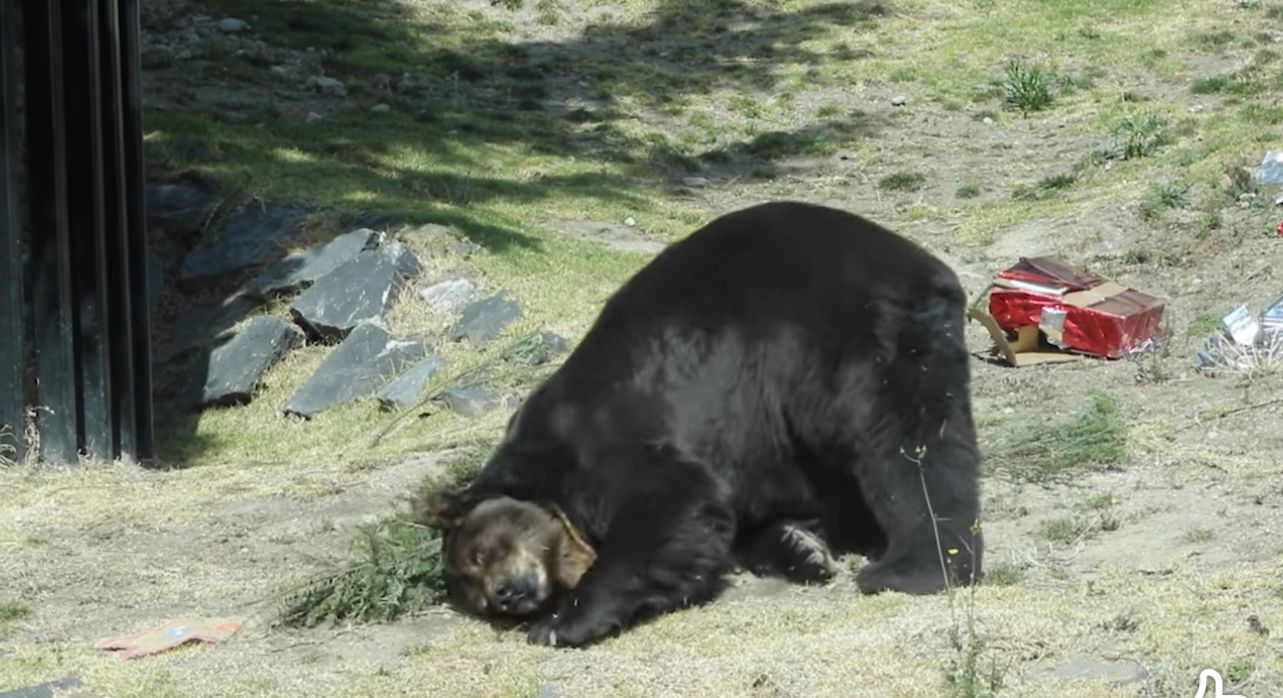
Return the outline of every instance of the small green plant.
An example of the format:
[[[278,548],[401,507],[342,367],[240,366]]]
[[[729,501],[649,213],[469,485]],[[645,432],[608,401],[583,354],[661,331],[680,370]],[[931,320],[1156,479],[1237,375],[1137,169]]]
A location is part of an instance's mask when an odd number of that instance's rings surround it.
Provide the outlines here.
[[[1283,5],[1271,5],[1264,13],[1266,18],[1271,19],[1283,19]]]
[[[1085,504],[1086,509],[1094,511],[1102,511],[1107,510],[1115,506],[1119,503],[1119,499],[1115,495],[1108,493],[1102,493],[1088,500]]]
[[[1032,185],[1020,185],[1013,190],[1012,199],[1028,201],[1046,200],[1059,191],[1069,188],[1077,181],[1077,175],[1068,173],[1046,176]]]
[[[1200,337],[1207,336],[1215,332],[1220,328],[1221,320],[1218,316],[1208,313],[1204,313],[1199,315],[1192,320],[1187,327],[1186,332],[1187,336],[1194,337]]]
[[[1225,48],[1233,42],[1236,36],[1232,31],[1226,30],[1221,30],[1212,32],[1204,32],[1194,35],[1193,39],[1196,46],[1204,50],[1220,50]]]
[[[1074,542],[1085,530],[1080,521],[1072,517],[1060,517],[1043,521],[1038,530],[1038,536],[1050,541],[1065,544]]]
[[[4,601],[0,603],[0,623],[14,622],[28,618],[31,614],[30,608],[26,605],[17,601]]]
[[[1132,265],[1141,265],[1149,263],[1154,258],[1150,251],[1143,248],[1132,248],[1125,252],[1121,259],[1125,264]]]
[[[826,104],[818,108],[815,115],[820,118],[829,118],[837,116],[841,111],[841,106],[830,104]]]
[[[978,186],[970,184],[959,186],[955,192],[955,197],[959,199],[969,199],[976,198],[980,193],[980,189]]]
[[[1230,662],[1226,667],[1224,674],[1224,679],[1231,684],[1240,684],[1248,679],[1255,670],[1254,662],[1250,659],[1242,658],[1238,658]]]
[[[885,176],[878,181],[878,188],[890,191],[915,191],[921,188],[925,182],[925,176],[919,172],[911,171],[901,171]]]
[[[1013,434],[1005,443],[996,444],[990,461],[1021,478],[1036,482],[1056,479],[1075,469],[1101,466],[1120,463],[1127,456],[1127,428],[1115,399],[1106,392],[1093,392],[1089,406],[1079,413],[1061,420],[1035,422]]]
[[[1186,543],[1195,544],[1208,542],[1213,539],[1214,534],[1210,529],[1202,528],[1197,528],[1186,532],[1183,538]]]
[[[994,586],[1013,586],[1024,582],[1025,570],[1020,566],[1011,562],[1004,561],[990,566],[984,573],[984,584]]]
[[[1051,91],[1052,75],[1040,66],[1019,61],[1012,61],[1007,64],[1002,85],[1003,104],[1008,108],[1019,110],[1024,115],[1048,108],[1054,102]]]
[[[1078,28],[1077,32],[1080,37],[1089,40],[1097,40],[1101,38],[1102,34],[1098,29],[1088,26]]]
[[[1176,185],[1159,183],[1153,186],[1142,201],[1140,205],[1140,212],[1143,219],[1148,221],[1158,217],[1165,209],[1182,208],[1187,208],[1189,204],[1185,196],[1188,187],[1177,187]]]
[[[1115,127],[1114,132],[1116,154],[1124,160],[1139,158],[1151,155],[1168,142],[1167,122],[1161,115],[1150,113],[1127,116]]]

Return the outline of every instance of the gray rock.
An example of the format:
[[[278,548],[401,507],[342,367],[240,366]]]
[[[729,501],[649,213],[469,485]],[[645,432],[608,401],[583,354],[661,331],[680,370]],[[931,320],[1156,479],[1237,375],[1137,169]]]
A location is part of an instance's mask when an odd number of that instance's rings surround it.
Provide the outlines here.
[[[156,359],[163,363],[171,360],[189,351],[207,347],[228,336],[232,328],[256,309],[259,304],[255,299],[239,295],[226,300],[219,305],[202,309],[182,316],[174,321],[172,334],[168,342],[162,345],[156,353]]]
[[[569,343],[567,339],[556,333],[543,330],[537,337],[538,344],[534,351],[526,357],[528,364],[536,366],[547,363],[557,356],[569,350]]]
[[[450,243],[449,248],[451,252],[465,259],[469,258],[474,254],[482,250],[482,247],[478,244],[468,240],[455,240]]]
[[[330,407],[373,395],[388,379],[403,370],[406,365],[423,357],[427,350],[420,342],[395,340],[378,322],[364,322],[353,329],[347,338],[332,351],[308,380],[283,406],[284,413],[309,418]]]
[[[167,67],[173,63],[177,54],[171,47],[161,44],[148,44],[143,47],[140,53],[141,68],[146,69],[159,69]]]
[[[216,195],[212,187],[196,181],[169,183],[151,183],[146,185],[145,192],[148,222],[150,227],[178,237],[184,237],[195,233],[203,227],[217,204]]]
[[[381,318],[391,306],[408,279],[422,271],[419,261],[409,249],[399,242],[392,242],[371,250],[363,251],[318,279],[291,304],[291,311],[296,321],[313,336],[325,339],[333,339],[343,337],[361,322]]]
[[[205,379],[198,401],[199,406],[245,404],[252,399],[254,390],[264,372],[289,351],[301,344],[305,338],[302,331],[274,316],[261,315],[252,318],[241,332],[211,352]]]
[[[462,416],[469,417],[478,417],[487,413],[498,407],[500,403],[497,397],[487,388],[480,386],[464,386],[466,387],[446,388],[436,400],[443,403],[452,411]]]
[[[390,105],[383,103],[379,103],[370,108],[370,113],[387,113],[391,111]]]
[[[326,76],[315,76],[308,79],[306,83],[307,87],[325,95],[339,98],[346,97],[348,93],[346,88],[340,80]]]
[[[413,406],[419,402],[423,389],[429,380],[440,373],[446,366],[445,359],[435,354],[428,356],[377,391],[375,396],[383,407],[398,409],[405,409]]]
[[[1071,654],[1062,661],[1054,665],[1045,665],[1034,669],[1035,674],[1068,679],[1085,679],[1101,681],[1118,686],[1142,683],[1149,679],[1149,673],[1143,666],[1132,660],[1107,660],[1080,654]]]
[[[171,146],[174,152],[184,159],[191,161],[204,161],[209,159],[209,153],[205,144],[198,140],[184,137],[175,139]]]
[[[893,106],[903,106],[907,105],[908,101],[908,97],[905,95],[897,95],[892,97],[890,101]]]
[[[149,248],[147,254],[147,279],[148,289],[147,294],[149,307],[154,311],[164,290],[165,282],[165,266],[162,260]]]
[[[221,32],[232,34],[241,32],[248,28],[248,24],[240,19],[228,17],[221,20],[217,23],[217,27]]]
[[[263,296],[274,293],[291,292],[313,283],[318,279],[353,259],[364,250],[371,249],[377,244],[378,233],[369,229],[361,228],[338,236],[328,242],[304,251],[289,255],[268,266],[264,271],[246,284],[246,292],[258,296]]]
[[[183,282],[223,275],[249,267],[266,264],[280,257],[285,244],[295,236],[307,211],[299,208],[272,205],[265,208],[251,204],[229,217],[216,241],[211,245],[193,249],[185,256],[180,269],[180,277]]]
[[[315,112],[308,112],[305,118],[305,123],[310,124],[319,122],[323,120],[324,116]]]
[[[706,187],[708,184],[707,178],[695,176],[689,176],[682,179],[683,184],[689,187],[698,188]]]
[[[458,313],[470,302],[474,299],[477,289],[475,284],[467,279],[460,278],[443,281],[420,290],[419,295],[433,311],[445,315],[454,315]]]
[[[69,690],[83,688],[83,683],[78,677],[68,676],[51,682],[0,692],[0,698],[51,698],[62,695]]]
[[[451,339],[458,340],[466,337],[474,347],[480,348],[491,342],[507,327],[522,317],[522,310],[517,302],[506,297],[506,292],[502,291],[489,297],[472,303],[464,309],[460,318],[450,330]]]
[[[559,687],[555,684],[544,684],[538,691],[535,696],[535,698],[565,698]]]
[[[193,99],[201,105],[217,110],[221,113],[231,116],[239,115],[243,117],[250,114],[271,112],[272,108],[270,97],[258,93],[254,91],[210,85],[194,87],[191,91]]]

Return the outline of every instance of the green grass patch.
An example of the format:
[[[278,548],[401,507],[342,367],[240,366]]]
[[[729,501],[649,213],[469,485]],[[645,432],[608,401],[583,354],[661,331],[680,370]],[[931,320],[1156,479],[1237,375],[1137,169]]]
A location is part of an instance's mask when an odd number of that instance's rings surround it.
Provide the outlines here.
[[[1219,331],[1221,324],[1221,317],[1210,313],[1205,313],[1197,316],[1190,322],[1186,329],[1186,335],[1192,337],[1204,337]]]
[[[1153,184],[1140,204],[1140,211],[1142,219],[1148,221],[1157,218],[1167,209],[1187,208],[1189,203],[1185,195],[1189,188],[1181,187],[1168,183]]]
[[[1074,470],[1119,464],[1127,455],[1127,431],[1125,421],[1114,398],[1105,392],[1093,392],[1090,405],[1077,413],[1058,420],[1033,423],[999,440],[990,459],[992,467],[1022,479],[1035,482],[1056,480],[1069,476]]]
[[[880,179],[877,184],[878,188],[888,191],[918,191],[925,183],[925,177],[922,173],[914,171],[899,171],[886,176]]]
[[[1155,113],[1145,113],[1127,116],[1113,128],[1114,154],[1124,160],[1140,158],[1152,155],[1170,142],[1169,123],[1162,115]]]
[[[1013,60],[1007,64],[1002,85],[1002,102],[1005,107],[1019,111],[1024,115],[1049,108],[1053,103],[1052,86],[1054,76],[1041,66]]]
[[[1046,176],[1032,185],[1022,185],[1013,190],[1013,199],[1027,201],[1037,201],[1049,198],[1059,192],[1069,188],[1077,181],[1077,176],[1069,173]]]

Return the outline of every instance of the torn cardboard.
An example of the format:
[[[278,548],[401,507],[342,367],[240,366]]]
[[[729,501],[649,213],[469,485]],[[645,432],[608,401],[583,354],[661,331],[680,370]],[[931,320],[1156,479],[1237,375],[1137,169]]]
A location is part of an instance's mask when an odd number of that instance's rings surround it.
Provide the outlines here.
[[[969,310],[968,317],[977,321],[988,330],[997,350],[1009,365],[1018,367],[1043,363],[1074,361],[1091,356],[1112,359],[1121,358],[1150,340],[1162,336],[1161,319],[1165,303],[1159,298],[1074,268],[1054,257],[1021,258],[1016,265],[997,273],[988,289],[988,313],[981,309],[984,293]]]

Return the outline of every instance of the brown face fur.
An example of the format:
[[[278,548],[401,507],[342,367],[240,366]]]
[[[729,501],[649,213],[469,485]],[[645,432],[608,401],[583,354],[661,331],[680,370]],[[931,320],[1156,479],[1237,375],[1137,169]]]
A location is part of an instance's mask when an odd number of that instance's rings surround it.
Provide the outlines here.
[[[443,564],[446,580],[452,596],[475,613],[489,615],[527,616],[541,609],[554,593],[574,586],[594,559],[593,551],[575,534],[563,518],[535,504],[508,498],[485,499],[463,515],[453,511],[447,498],[428,503],[428,523],[447,532]]]

